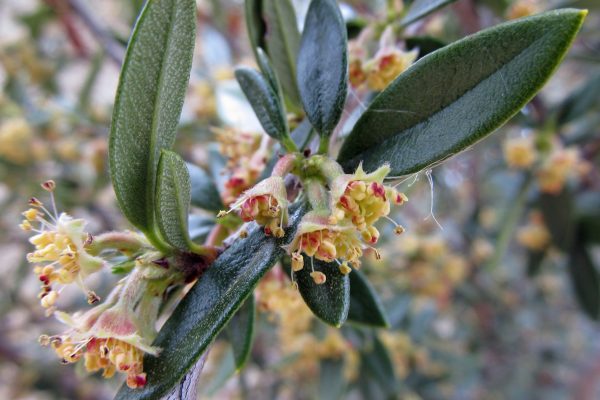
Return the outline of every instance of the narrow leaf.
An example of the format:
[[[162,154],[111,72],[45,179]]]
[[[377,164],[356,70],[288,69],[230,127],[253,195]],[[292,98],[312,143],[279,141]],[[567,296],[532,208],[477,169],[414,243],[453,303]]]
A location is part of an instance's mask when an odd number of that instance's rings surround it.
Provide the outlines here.
[[[308,118],[316,130],[323,136],[329,136],[337,124],[341,116],[346,98],[348,70],[347,59],[347,34],[343,19],[337,4],[334,0],[313,0],[310,4],[306,18],[299,51],[297,77],[302,102]]]
[[[574,223],[575,215],[573,194],[569,190],[565,189],[560,194],[546,194],[542,193],[539,198],[539,206],[543,215],[544,221],[551,235],[552,243],[560,249],[567,252],[572,246],[575,234],[576,224]]]
[[[196,13],[195,0],[162,0],[158,1],[148,1],[137,22],[130,40],[121,73],[114,107],[109,144],[109,154],[110,170],[115,193],[122,211],[132,224],[144,232],[154,231],[156,173],[161,149],[170,149],[173,144],[189,77],[194,46]]]
[[[284,110],[279,96],[273,89],[271,85],[258,71],[248,68],[238,68],[235,72],[236,78],[242,90],[250,103],[266,133],[275,139],[282,140],[288,133],[288,128]]]
[[[579,240],[581,240],[585,243],[591,243],[600,244],[600,197],[596,191],[589,191],[578,195],[576,200],[577,204],[577,219],[579,235]]]
[[[408,25],[418,20],[423,18],[433,12],[457,0],[415,0],[411,5],[406,14],[401,21],[401,25],[404,26]]]
[[[504,24],[483,31],[447,46],[421,59],[401,75],[376,97],[358,121],[342,147],[339,158],[346,170],[354,170],[362,160],[366,170],[373,170],[385,162],[390,162],[392,175],[402,175],[418,171],[434,163],[457,153],[481,139],[503,124],[526,104],[544,84],[557,67],[572,42],[586,15],[585,11],[568,9],[549,12]]]
[[[565,124],[577,119],[587,112],[591,111],[600,104],[600,72],[598,72],[590,78],[579,87],[562,102],[558,108],[558,114],[557,118],[559,124]]]
[[[294,8],[290,0],[261,0],[262,7],[261,14],[265,25],[264,38],[264,43],[266,52],[271,58],[273,66],[280,81],[284,95],[292,109],[300,108],[300,97],[296,80],[296,58],[298,53],[300,38],[296,16]]]
[[[413,36],[405,39],[405,43],[407,50],[411,50],[418,47],[419,52],[418,57],[419,59],[447,45],[447,43],[439,39],[432,36]]]
[[[318,399],[323,400],[335,400],[342,399],[346,386],[344,374],[344,361],[342,357],[338,359],[323,359],[320,363],[319,386]]]
[[[189,163],[186,163],[190,177],[191,185],[191,205],[210,211],[218,211],[223,209],[224,207],[220,197],[219,192],[211,176],[201,168]]]
[[[383,307],[379,297],[363,273],[358,270],[354,270],[349,274],[350,284],[350,306],[348,316],[348,322],[352,322],[375,327],[389,327],[389,323]]]
[[[290,241],[295,229],[289,227],[286,237],[279,240],[266,236],[261,228],[254,226],[246,239],[236,241],[220,255],[180,303],[159,333],[153,345],[160,347],[162,351],[158,357],[148,356],[144,357],[144,368],[148,375],[146,387],[139,389],[133,389],[123,386],[117,395],[117,399],[124,400],[159,398],[175,386],[207,348],[211,342],[250,294],[259,280],[285,251],[280,247]],[[303,208],[291,212],[290,226],[295,227],[303,214]]]
[[[258,64],[261,71],[269,83],[274,92],[281,98],[282,92],[278,78],[272,66],[268,56],[262,48],[257,48],[256,51]]]
[[[373,336],[372,341],[369,346],[361,351],[361,365],[360,369],[361,373],[370,384],[361,388],[363,392],[375,383],[377,392],[383,392],[384,396],[380,398],[390,398],[396,394],[398,389],[398,381],[396,380],[393,363],[389,354],[386,348],[377,336]]]
[[[188,219],[190,200],[190,180],[187,167],[184,161],[175,153],[167,150],[163,150],[159,161],[156,194],[156,217],[158,226],[162,236],[170,245],[181,250],[189,250],[191,239],[190,241],[188,230]]]
[[[250,43],[252,48],[256,53],[256,48],[264,48],[264,35],[266,28],[265,24],[262,18],[262,0],[245,0],[245,17]]]
[[[322,284],[316,284],[310,275],[311,271],[311,259],[304,255],[304,269],[294,273],[294,278],[297,283],[301,295],[307,305],[316,316],[331,325],[339,327],[346,321],[348,314],[350,302],[350,286],[348,276],[340,273],[337,264],[333,263],[326,263],[319,260],[314,260],[314,267],[315,271],[320,271],[326,275],[326,282]]]
[[[581,244],[576,244],[572,250],[568,264],[568,269],[571,279],[576,299],[583,311],[593,320],[600,320],[600,276],[587,249]]]
[[[243,368],[249,358],[251,352],[254,335],[255,307],[255,300],[253,295],[251,294],[229,322],[227,326],[226,332],[232,347],[235,360],[236,369],[239,371]]]

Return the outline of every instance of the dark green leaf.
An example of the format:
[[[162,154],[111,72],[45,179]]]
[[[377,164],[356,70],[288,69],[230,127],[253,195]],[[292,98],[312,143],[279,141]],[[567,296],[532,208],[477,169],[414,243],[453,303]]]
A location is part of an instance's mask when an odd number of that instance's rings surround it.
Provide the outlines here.
[[[411,5],[406,14],[401,21],[401,25],[405,26],[410,24],[426,16],[444,6],[457,0],[415,0]]]
[[[377,398],[389,398],[397,393],[398,383],[395,376],[394,367],[390,356],[386,348],[377,336],[373,336],[372,341],[367,347],[361,350],[361,362],[360,373],[366,380],[370,381],[370,385],[362,385],[362,391],[374,384],[376,385],[377,392],[380,392],[385,396]]]
[[[109,145],[110,170],[114,188],[121,209],[130,222],[145,233],[152,232],[155,227],[155,209],[154,204],[157,167],[161,150],[170,148],[173,144],[189,77],[195,38],[196,5],[194,0],[148,1],[137,22],[130,40],[121,74],[114,107]]]
[[[359,270],[354,270],[349,274],[350,284],[350,306],[348,316],[348,321],[375,327],[389,327],[389,323],[379,297],[365,276]]]
[[[545,251],[532,251],[527,254],[527,276],[532,277],[536,276],[540,272],[546,253]]]
[[[257,48],[256,51],[257,62],[262,73],[266,78],[274,92],[280,97],[282,96],[282,93],[279,81],[275,71],[274,71],[267,55],[262,48]]]
[[[337,400],[342,398],[345,390],[344,365],[344,361],[341,357],[340,359],[323,359],[320,363],[319,387],[318,400]]]
[[[294,233],[295,228],[289,228],[285,238],[278,240],[266,236],[260,227],[254,226],[246,239],[236,241],[220,255],[180,303],[159,333],[153,344],[163,349],[158,357],[146,356],[144,360],[144,368],[148,375],[148,380],[145,388],[133,390],[123,386],[117,395],[117,399],[157,399],[179,382],[186,372],[196,361],[245,300],[251,293],[258,281],[285,251],[280,247],[289,241]],[[295,227],[303,214],[303,209],[299,208],[291,213],[290,226]]]
[[[595,320],[600,320],[600,276],[587,249],[581,244],[576,244],[572,250],[568,264],[569,273],[571,278],[576,299],[583,310],[589,317]]]
[[[336,2],[332,0],[312,0],[306,18],[299,51],[297,77],[302,102],[308,118],[316,130],[323,136],[329,136],[337,124],[341,116],[346,98],[348,69],[347,60],[347,45],[346,30],[343,19]]]
[[[549,12],[490,28],[447,46],[418,61],[377,96],[358,121],[342,147],[339,158],[346,170],[353,171],[362,159],[366,170],[373,170],[386,161],[391,165],[391,175],[401,175],[415,172],[457,153],[481,139],[504,123],[530,100],[554,71],[572,42],[586,15],[585,11],[569,9]]]
[[[187,162],[187,166],[191,183],[191,205],[211,211],[217,211],[221,210],[225,207],[222,202],[217,188],[210,175],[201,168]]]
[[[163,150],[159,161],[156,191],[156,218],[159,229],[163,238],[172,246],[181,250],[189,250],[191,241],[189,237],[188,228],[188,218],[190,202],[190,180],[187,167],[184,161],[175,153],[167,150]]]
[[[559,124],[564,124],[573,121],[600,104],[600,73],[596,73],[573,92],[562,102],[558,108],[558,114],[557,118]]]
[[[274,90],[269,82],[258,71],[248,68],[238,68],[235,72],[236,79],[251,105],[266,133],[275,139],[280,140],[289,134],[288,130],[286,117],[279,96]]]
[[[262,0],[262,16],[265,25],[264,38],[265,49],[271,60],[278,77],[288,105],[292,109],[298,109],[300,106],[300,97],[296,80],[296,57],[298,53],[300,38],[295,11],[293,6],[290,0]]]
[[[245,0],[245,17],[250,43],[252,48],[255,53],[257,48],[264,48],[264,36],[266,28],[265,24],[262,18],[262,0]]]
[[[579,233],[579,239],[583,241],[583,243],[600,243],[600,196],[598,192],[586,192],[577,196],[577,221]]]
[[[409,315],[410,307],[412,299],[410,295],[406,294],[402,294],[394,298],[390,301],[386,303],[386,314],[392,328],[399,328],[407,319]]]
[[[571,248],[575,233],[575,226],[574,222],[575,216],[573,194],[566,189],[558,194],[541,194],[539,198],[539,204],[543,215],[544,221],[550,232],[552,239],[552,243],[559,248],[566,251]]]
[[[358,37],[362,30],[368,26],[368,20],[361,18],[357,18],[355,19],[347,20],[346,23],[347,38],[350,40]]]
[[[409,50],[416,48],[420,49],[419,50],[418,58],[422,58],[426,55],[438,50],[447,45],[445,42],[437,38],[430,36],[414,36],[405,39],[406,48]]]
[[[297,282],[299,291],[305,302],[314,314],[328,324],[339,327],[346,321],[348,314],[350,302],[350,288],[348,275],[341,274],[336,263],[328,263],[314,259],[314,267],[315,271],[320,271],[326,275],[326,282],[317,286],[310,275],[311,271],[311,259],[304,255],[304,269],[294,273],[295,282]]]
[[[235,360],[236,370],[241,370],[246,363],[249,357],[251,352],[254,333],[255,309],[255,303],[254,296],[251,294],[229,322],[226,329],[227,335],[232,347]]]

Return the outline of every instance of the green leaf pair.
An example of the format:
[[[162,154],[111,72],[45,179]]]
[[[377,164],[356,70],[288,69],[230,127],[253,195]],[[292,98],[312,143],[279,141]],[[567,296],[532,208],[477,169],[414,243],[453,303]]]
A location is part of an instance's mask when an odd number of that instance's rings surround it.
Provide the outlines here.
[[[191,0],[162,0],[148,2],[138,20],[130,40],[118,87],[113,115],[109,145],[109,158],[111,175],[115,192],[122,211],[132,224],[142,231],[157,248],[164,250],[171,248],[186,250],[192,246],[187,227],[187,216],[190,200],[190,182],[187,169],[179,156],[168,151],[173,145],[189,77],[195,40],[195,2]]]
[[[289,0],[246,0],[246,17],[250,39],[263,76],[250,69],[238,69],[236,76],[267,133],[280,141],[284,130],[285,114],[282,110],[281,98],[285,99],[285,104],[290,111],[298,113],[301,104],[314,128],[324,137],[328,137],[336,126],[342,113],[347,93],[347,81],[348,77],[346,28],[337,4],[332,0],[312,1],[309,7],[302,36],[298,32],[295,12]],[[272,69],[267,60],[267,54],[272,61]],[[277,91],[281,81],[281,90]]]

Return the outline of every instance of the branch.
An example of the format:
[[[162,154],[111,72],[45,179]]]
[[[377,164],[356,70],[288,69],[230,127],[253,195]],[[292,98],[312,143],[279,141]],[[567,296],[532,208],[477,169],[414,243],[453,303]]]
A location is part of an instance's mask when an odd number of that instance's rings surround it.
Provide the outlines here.
[[[123,61],[125,52],[123,47],[116,41],[107,29],[98,22],[85,4],[80,0],[67,0],[72,10],[85,24],[92,33],[106,53],[114,62],[120,66]]]
[[[199,379],[209,352],[208,348],[196,363],[188,372],[177,386],[173,388],[171,392],[161,398],[160,400],[197,400],[198,385]]]

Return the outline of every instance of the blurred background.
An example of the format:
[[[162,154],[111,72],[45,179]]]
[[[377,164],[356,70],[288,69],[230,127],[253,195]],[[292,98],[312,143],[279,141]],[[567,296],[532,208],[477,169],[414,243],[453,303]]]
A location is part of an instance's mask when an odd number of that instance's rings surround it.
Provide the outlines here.
[[[366,259],[363,270],[381,297],[391,323],[389,331],[349,326],[337,331],[316,320],[276,266],[256,288],[257,323],[252,356],[245,370],[236,373],[231,349],[226,340],[218,340],[212,347],[200,386],[200,398],[234,399],[389,398],[424,399],[600,399],[600,244],[600,1],[459,0],[398,33],[397,48],[418,51],[418,57],[476,31],[515,18],[562,6],[589,7],[591,12],[566,60],[541,93],[503,128],[469,150],[429,170],[401,179],[398,186],[411,200],[392,217],[407,229],[401,237],[391,234],[394,227],[382,225],[382,260]],[[129,33],[143,4],[143,0],[0,0],[0,303],[0,399],[111,399],[122,381],[86,375],[82,368],[61,365],[51,350],[38,346],[38,336],[64,330],[56,320],[46,317],[37,297],[39,284],[24,257],[31,247],[18,224],[31,196],[45,197],[39,183],[51,178],[56,181],[58,209],[88,220],[90,233],[129,227],[117,208],[106,165],[111,109]],[[241,132],[253,147],[262,130],[233,77],[234,66],[254,64],[244,21],[243,0],[197,0],[199,28],[192,74],[176,147],[186,160],[205,168],[222,189],[227,170],[227,137]],[[403,6],[401,1],[359,0],[340,2],[352,38],[368,25],[380,30],[395,23],[393,16]],[[358,100],[348,114],[341,136],[348,132],[368,93],[356,87],[350,94]],[[100,293],[117,279],[108,271],[90,283]],[[85,307],[79,296],[60,295],[67,310]],[[294,1],[300,26],[309,1]],[[198,209],[199,222],[215,216]]]

